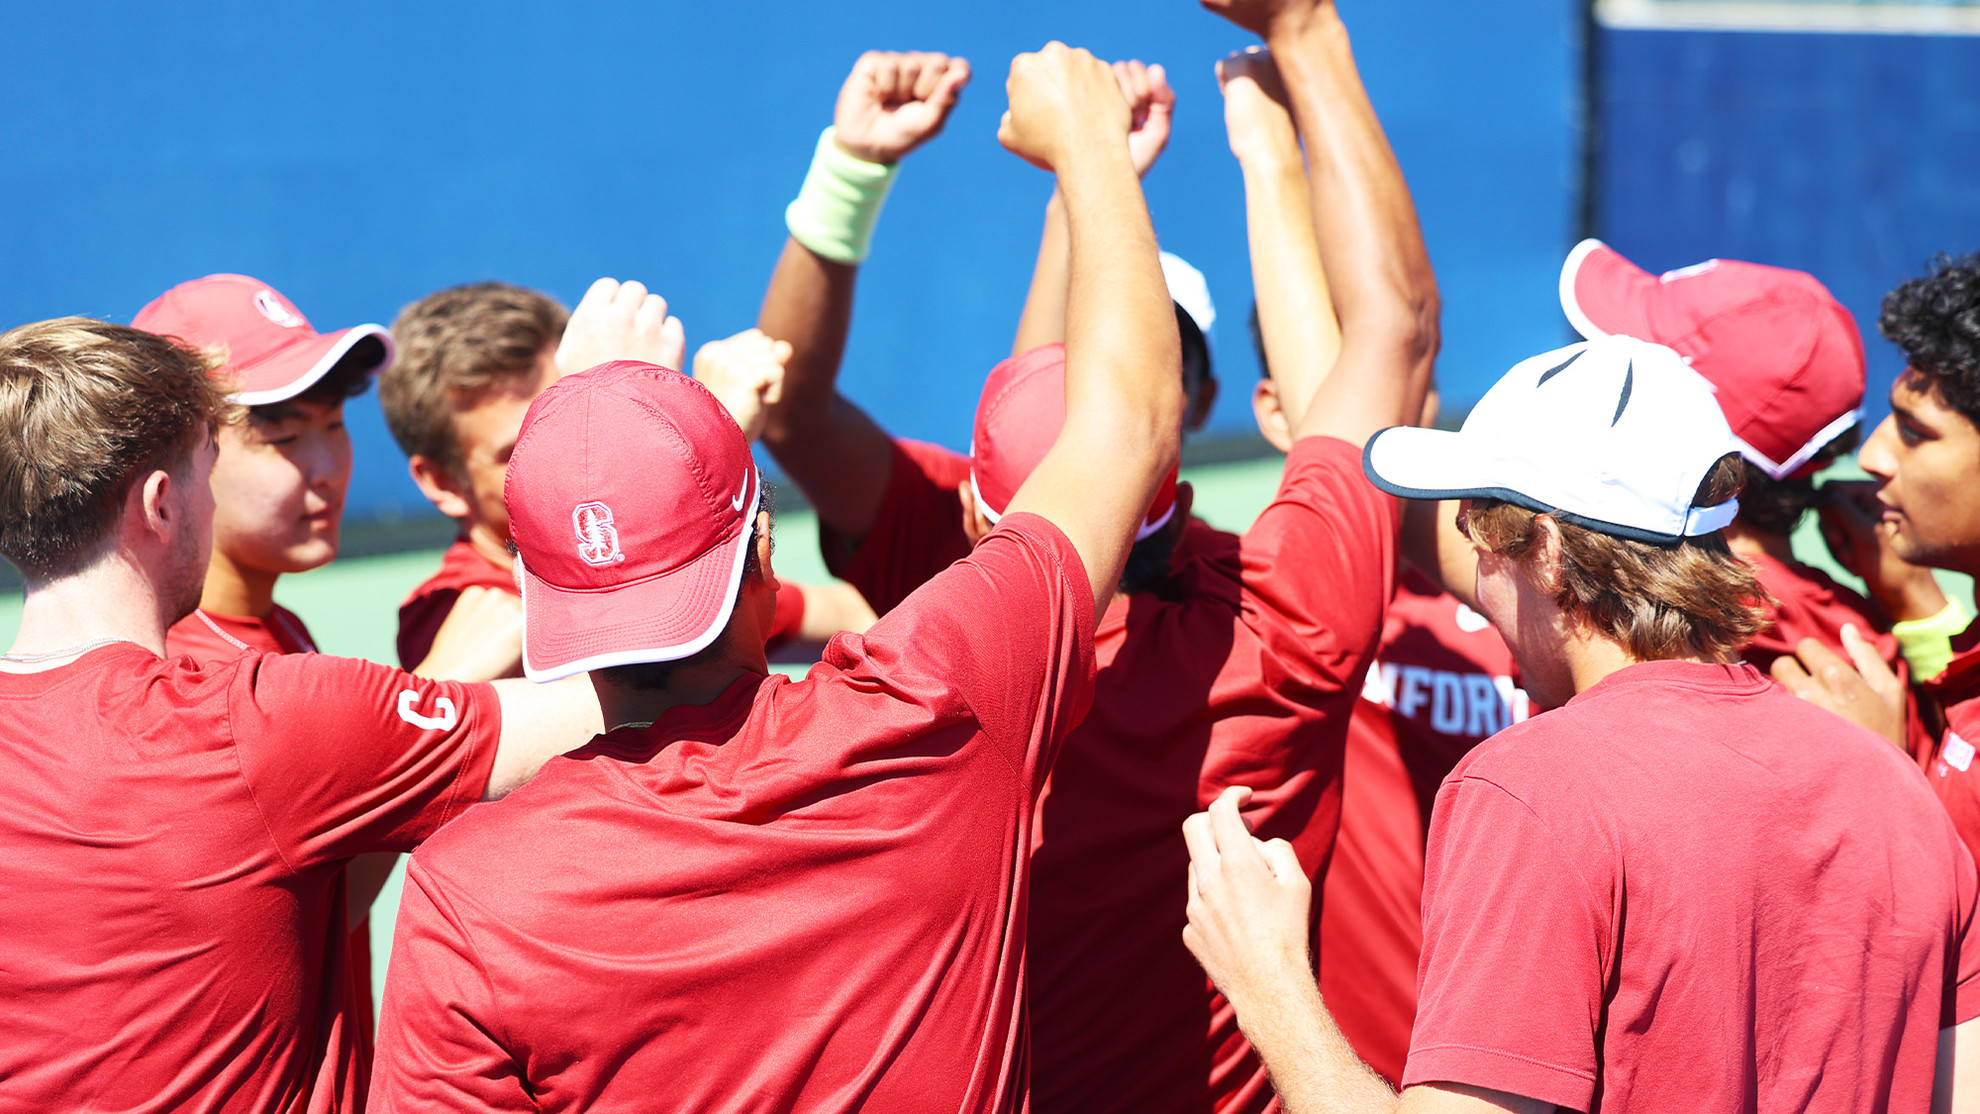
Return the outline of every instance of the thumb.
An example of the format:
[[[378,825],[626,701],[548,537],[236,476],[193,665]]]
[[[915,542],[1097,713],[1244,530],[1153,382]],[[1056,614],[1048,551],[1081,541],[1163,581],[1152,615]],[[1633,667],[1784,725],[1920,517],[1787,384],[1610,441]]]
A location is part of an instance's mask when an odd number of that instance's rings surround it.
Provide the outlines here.
[[[1277,881],[1282,884],[1305,880],[1305,871],[1290,843],[1283,839],[1274,839],[1260,844],[1260,850]]]

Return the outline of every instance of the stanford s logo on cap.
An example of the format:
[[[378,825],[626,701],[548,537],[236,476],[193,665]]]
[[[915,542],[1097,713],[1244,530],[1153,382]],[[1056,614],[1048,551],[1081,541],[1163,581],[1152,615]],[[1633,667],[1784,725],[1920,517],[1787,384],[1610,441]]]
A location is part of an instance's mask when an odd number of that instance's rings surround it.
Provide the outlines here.
[[[302,327],[307,323],[284,304],[279,297],[270,289],[262,289],[254,295],[253,303],[257,311],[270,321],[281,326],[291,328]]]
[[[594,501],[577,505],[572,512],[573,527],[579,543],[577,549],[580,558],[590,565],[601,566],[624,560],[611,508],[606,503]]]

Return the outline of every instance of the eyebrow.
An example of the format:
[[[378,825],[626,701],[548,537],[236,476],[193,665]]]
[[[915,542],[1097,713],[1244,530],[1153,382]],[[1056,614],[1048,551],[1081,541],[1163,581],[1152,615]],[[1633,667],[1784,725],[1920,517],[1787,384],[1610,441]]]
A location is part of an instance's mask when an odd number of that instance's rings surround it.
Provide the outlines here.
[[[263,424],[278,424],[301,419],[307,416],[301,408],[293,405],[281,403],[273,403],[250,408],[249,412],[251,420]]]

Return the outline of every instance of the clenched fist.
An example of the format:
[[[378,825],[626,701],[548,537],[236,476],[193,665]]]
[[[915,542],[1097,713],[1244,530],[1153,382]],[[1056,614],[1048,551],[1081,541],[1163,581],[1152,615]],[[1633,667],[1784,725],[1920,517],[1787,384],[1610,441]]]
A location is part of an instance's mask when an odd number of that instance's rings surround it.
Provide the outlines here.
[[[1112,67],[1130,111],[1129,150],[1137,175],[1145,176],[1164,149],[1169,139],[1176,96],[1161,64],[1145,65],[1136,59],[1112,63]]]
[[[835,141],[847,152],[868,162],[891,165],[940,132],[971,74],[968,61],[937,53],[869,52],[861,56],[839,93],[834,116]]]
[[[1010,106],[1000,122],[999,141],[1008,149],[1043,169],[1055,170],[1071,152],[1112,143],[1124,146],[1131,127],[1131,113],[1113,69],[1087,51],[1053,41],[1036,53],[1021,54],[1013,59],[1007,85]]]
[[[666,301],[637,282],[600,278],[589,289],[567,323],[554,363],[560,378],[614,360],[638,360],[679,371],[685,354],[685,338],[681,320],[669,315]]]
[[[1242,161],[1258,153],[1298,148],[1297,134],[1283,80],[1268,48],[1254,46],[1233,53],[1216,63],[1216,75],[1225,100],[1226,127],[1233,154]]]
[[[773,339],[755,328],[731,337],[706,343],[695,353],[693,374],[726,408],[752,444],[760,437],[766,417],[766,408],[780,402],[785,369],[793,348],[788,342]]]
[[[1252,32],[1269,39],[1275,31],[1290,28],[1306,21],[1323,10],[1333,8],[1332,0],[1200,0],[1201,6]]]

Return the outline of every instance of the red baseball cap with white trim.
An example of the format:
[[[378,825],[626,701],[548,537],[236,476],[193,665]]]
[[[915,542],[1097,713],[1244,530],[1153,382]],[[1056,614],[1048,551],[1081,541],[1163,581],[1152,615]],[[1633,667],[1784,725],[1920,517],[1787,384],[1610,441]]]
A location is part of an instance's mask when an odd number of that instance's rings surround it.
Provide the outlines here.
[[[992,523],[998,521],[1023,483],[1055,443],[1065,423],[1065,346],[1055,342],[1009,358],[992,368],[980,396],[972,438],[970,481],[977,505]],[[1163,528],[1174,514],[1177,476],[1173,469],[1160,487],[1135,537],[1138,542]]]
[[[683,659],[710,645],[725,627],[735,606],[762,483],[742,431],[719,401],[700,383],[675,371],[636,361],[613,361],[562,379],[530,404],[505,474],[505,498],[518,557],[524,612],[523,662],[526,676],[540,682],[612,666]]]
[[[246,407],[283,401],[306,391],[355,348],[370,362],[373,375],[391,363],[396,349],[388,330],[378,324],[364,324],[320,335],[289,300],[266,284],[249,276],[222,273],[176,285],[142,309],[131,324],[139,330],[177,338],[197,348],[224,348],[227,360],[220,373],[231,377],[237,385],[231,401]]]
[[[1745,457],[1776,480],[1812,471],[1811,461],[1824,446],[1859,422],[1866,379],[1863,345],[1854,318],[1816,278],[1804,272],[1732,260],[1713,260],[1658,275],[1649,274],[1597,239],[1579,243],[1566,258],[1560,280],[1560,301],[1570,321],[1585,339],[1621,334],[1674,348],[1712,387]]]

